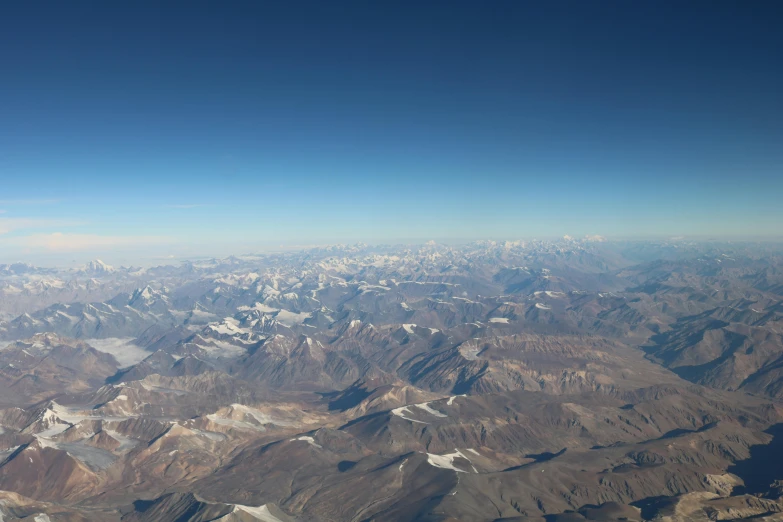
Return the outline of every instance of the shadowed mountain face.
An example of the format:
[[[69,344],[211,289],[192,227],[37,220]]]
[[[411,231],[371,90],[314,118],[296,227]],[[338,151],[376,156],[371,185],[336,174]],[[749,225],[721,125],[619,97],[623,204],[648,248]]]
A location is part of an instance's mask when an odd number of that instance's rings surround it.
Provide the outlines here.
[[[779,451],[783,413],[783,258],[779,246],[762,244],[628,243],[570,239],[554,242],[480,242],[456,248],[432,244],[410,248],[332,247],[279,255],[251,256],[151,268],[110,267],[97,261],[80,270],[65,271],[21,265],[0,266],[0,339],[0,517],[4,520],[184,521],[505,520],[703,520],[775,517],[783,511]]]

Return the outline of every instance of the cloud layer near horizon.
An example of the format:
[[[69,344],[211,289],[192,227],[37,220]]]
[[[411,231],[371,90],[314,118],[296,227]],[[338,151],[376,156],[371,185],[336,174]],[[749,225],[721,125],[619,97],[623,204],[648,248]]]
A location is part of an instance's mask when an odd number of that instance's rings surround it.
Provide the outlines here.
[[[47,234],[36,234],[9,238],[2,240],[3,244],[29,250],[40,250],[52,252],[74,252],[105,248],[118,248],[169,244],[174,241],[170,238],[162,236],[111,236],[107,235],[67,233],[56,232]]]
[[[44,218],[16,217],[0,217],[0,235],[3,235],[20,230],[66,227],[78,226],[86,224],[84,221],[72,219]],[[0,211],[1,214],[5,211]]]

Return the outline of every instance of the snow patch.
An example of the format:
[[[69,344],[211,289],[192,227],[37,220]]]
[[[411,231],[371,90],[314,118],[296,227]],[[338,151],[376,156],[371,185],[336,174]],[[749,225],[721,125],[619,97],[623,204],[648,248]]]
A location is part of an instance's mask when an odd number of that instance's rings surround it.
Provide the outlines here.
[[[290,439],[290,442],[297,441],[304,441],[313,446],[317,448],[322,448],[322,446],[316,443],[313,437],[307,436],[301,436],[299,437]]]
[[[431,408],[429,405],[429,403],[425,402],[426,403],[415,404],[414,406],[427,412],[434,416],[443,418],[447,417],[447,415],[440,412]]]
[[[448,399],[447,404],[449,406],[451,406],[456,398],[459,397],[463,397],[467,396],[464,394],[459,395],[453,396]]]
[[[247,506],[235,504],[234,512],[243,512],[252,516],[262,522],[282,522],[280,519],[272,515],[268,507],[264,505],[257,507]]]
[[[252,307],[246,306],[242,306],[238,308],[238,311],[244,311],[255,310],[259,311],[263,313],[272,313],[277,312],[281,309],[277,308],[274,308],[260,302],[256,302]]]
[[[297,324],[301,324],[307,319],[311,317],[311,314],[307,313],[297,313],[282,309],[281,309],[276,316],[276,320],[281,324],[288,327],[291,327]]]
[[[394,415],[411,422],[418,423],[427,424],[426,422],[420,421],[406,417],[404,414],[407,413],[413,415],[408,406],[404,406],[392,410],[391,413]]]
[[[232,335],[248,333],[251,331],[242,328],[238,326],[238,322],[236,319],[229,317],[225,317],[221,323],[213,324],[209,325],[208,328],[213,331],[219,334],[224,335]]]
[[[431,454],[427,453],[427,460],[429,464],[435,467],[452,470],[456,472],[467,473],[466,471],[458,469],[454,464],[454,458],[462,458],[469,461],[469,459],[462,454],[459,450],[455,450],[455,452],[450,454],[442,455]]]

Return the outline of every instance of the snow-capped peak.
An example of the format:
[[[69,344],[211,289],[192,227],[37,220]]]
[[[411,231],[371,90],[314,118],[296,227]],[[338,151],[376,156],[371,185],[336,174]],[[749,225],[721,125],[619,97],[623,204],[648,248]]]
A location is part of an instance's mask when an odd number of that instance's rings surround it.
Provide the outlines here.
[[[87,265],[84,269],[85,272],[100,274],[110,273],[115,271],[114,267],[110,266],[99,259],[96,259],[87,264]]]

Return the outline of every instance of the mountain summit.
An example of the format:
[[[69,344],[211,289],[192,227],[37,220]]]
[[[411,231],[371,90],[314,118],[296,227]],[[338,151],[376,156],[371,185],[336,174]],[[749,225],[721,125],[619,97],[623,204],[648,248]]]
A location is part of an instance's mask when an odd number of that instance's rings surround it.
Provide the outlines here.
[[[82,269],[83,272],[96,275],[101,275],[110,273],[115,272],[115,268],[112,266],[105,263],[99,259],[91,261]]]

